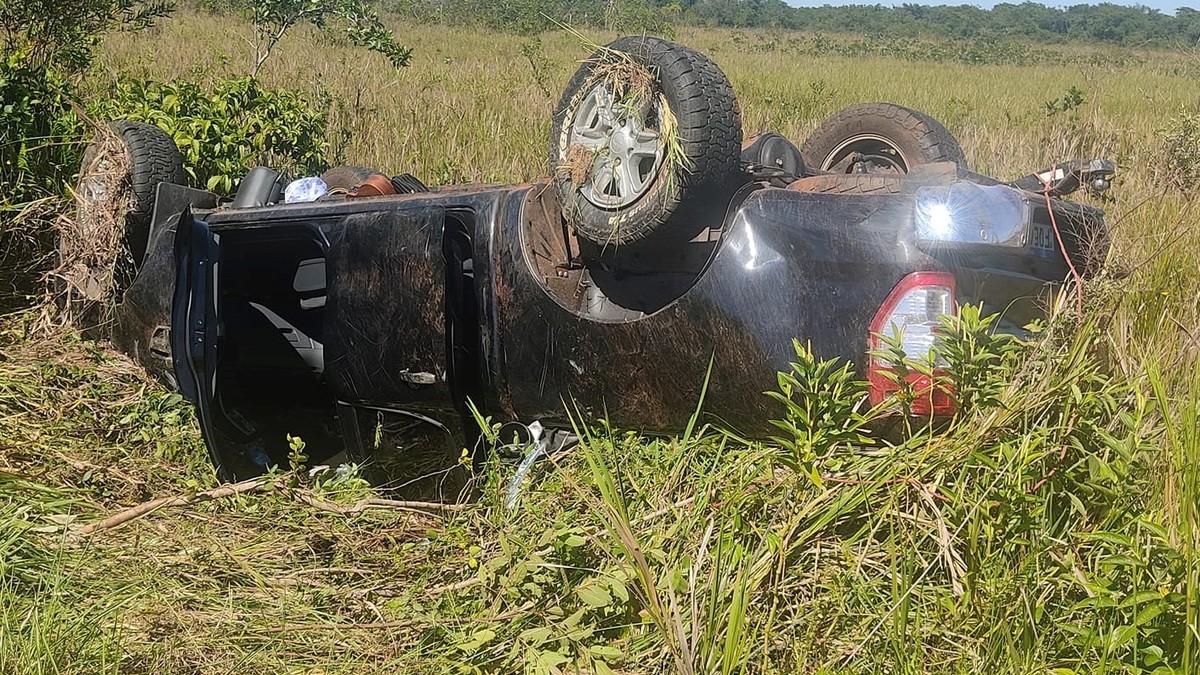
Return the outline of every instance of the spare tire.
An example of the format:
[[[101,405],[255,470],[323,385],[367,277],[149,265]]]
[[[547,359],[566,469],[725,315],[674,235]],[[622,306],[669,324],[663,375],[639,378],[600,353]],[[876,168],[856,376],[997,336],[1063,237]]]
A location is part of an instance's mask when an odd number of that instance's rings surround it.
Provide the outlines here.
[[[705,224],[679,215],[683,207],[718,196],[738,170],[742,132],[739,109],[731,85],[722,71],[707,57],[687,47],[651,36],[622,37],[595,51],[580,67],[568,84],[554,114],[549,143],[549,168],[565,217],[578,236],[600,246],[633,244],[650,238],[659,239],[692,234]]]
[[[890,103],[869,103],[851,106],[830,117],[811,134],[800,149],[807,166],[837,173],[866,173],[905,174],[913,166],[938,162],[952,162],[966,169],[966,158],[958,142],[944,126],[926,114]]]

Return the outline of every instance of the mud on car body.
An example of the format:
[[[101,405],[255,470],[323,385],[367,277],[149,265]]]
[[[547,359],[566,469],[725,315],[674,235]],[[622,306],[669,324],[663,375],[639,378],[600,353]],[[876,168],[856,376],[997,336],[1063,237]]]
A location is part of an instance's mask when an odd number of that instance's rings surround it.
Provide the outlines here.
[[[702,383],[709,382],[704,406],[717,422],[746,436],[766,436],[774,415],[765,392],[793,356],[792,338],[803,340],[822,358],[840,357],[856,363],[877,401],[888,393],[887,364],[867,356],[873,335],[900,331],[907,355],[920,359],[934,346],[939,318],[967,302],[1002,314],[1001,330],[1014,330],[1043,314],[1048,293],[1072,272],[1090,274],[1108,246],[1102,212],[1061,198],[1080,186],[1105,188],[1114,168],[1107,162],[1072,162],[1008,183],[971,172],[954,137],[927,115],[890,104],[857,105],[832,117],[801,148],[773,133],[744,141],[732,89],[717,66],[694,50],[659,39],[622,38],[592,55],[569,84],[551,126],[549,179],[532,184],[425,187],[410,177],[389,178],[354,166],[326,173],[329,193],[313,202],[280,204],[278,175],[263,168],[250,173],[230,204],[163,178],[154,188],[152,217],[127,231],[146,238],[128,247],[145,251],[115,310],[112,341],[196,404],[209,452],[222,479],[239,479],[287,461],[287,434],[303,436],[316,460],[344,451],[355,461],[369,460],[384,417],[437,431],[461,448],[475,433],[468,402],[493,419],[569,429],[566,401],[586,413],[605,414],[613,425],[649,433],[679,432],[695,409]],[[949,400],[932,394],[916,413],[951,413]]]

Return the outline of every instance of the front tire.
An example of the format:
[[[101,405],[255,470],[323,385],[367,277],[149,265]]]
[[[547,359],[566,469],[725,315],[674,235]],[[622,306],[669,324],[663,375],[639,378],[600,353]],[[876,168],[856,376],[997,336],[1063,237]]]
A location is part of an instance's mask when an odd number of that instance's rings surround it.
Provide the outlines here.
[[[85,151],[75,192],[77,211],[73,227],[60,233],[58,250],[60,261],[59,275],[66,281],[66,303],[75,321],[82,323],[94,318],[96,307],[108,304],[133,281],[146,255],[157,185],[162,182],[185,185],[187,177],[180,152],[169,135],[152,125],[127,121],[115,121],[100,132]]]

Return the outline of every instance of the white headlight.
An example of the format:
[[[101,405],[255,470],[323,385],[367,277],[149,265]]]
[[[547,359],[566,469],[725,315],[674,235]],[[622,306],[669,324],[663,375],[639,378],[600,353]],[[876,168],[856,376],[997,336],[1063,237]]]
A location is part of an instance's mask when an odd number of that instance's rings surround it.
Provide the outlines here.
[[[915,218],[917,234],[920,239],[931,242],[982,243],[1016,247],[1023,246],[1028,233],[1031,209],[1024,195],[1018,190],[1004,185],[986,186],[961,180],[948,186],[931,186],[918,188],[916,193]]]

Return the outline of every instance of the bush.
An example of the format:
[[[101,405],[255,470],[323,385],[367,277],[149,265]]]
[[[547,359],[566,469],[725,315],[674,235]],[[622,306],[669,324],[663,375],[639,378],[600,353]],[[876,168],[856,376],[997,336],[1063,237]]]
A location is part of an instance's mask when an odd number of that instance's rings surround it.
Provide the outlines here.
[[[62,128],[74,126],[69,100],[69,83],[56,74],[28,67],[15,54],[0,63],[0,313],[22,304],[37,291],[39,279],[46,266],[48,252],[53,243],[51,223],[59,194],[70,175],[63,167],[78,166],[80,148],[66,139]]]
[[[1159,133],[1162,144],[1162,153],[1166,160],[1162,163],[1163,169],[1160,179],[1168,185],[1185,191],[1200,188],[1200,113],[1191,113],[1182,110],[1179,115],[1172,117]]]
[[[111,97],[92,105],[92,113],[100,119],[125,119],[153,124],[172,136],[181,150],[187,171],[194,184],[221,194],[230,193],[247,170],[257,165],[264,165],[296,175],[312,175],[325,169],[327,143],[325,135],[326,117],[305,95],[291,90],[267,88],[250,77],[219,82],[209,91],[197,83],[183,82],[126,81],[118,84]]]
[[[0,64],[0,149],[0,192],[9,203],[20,203],[56,194],[60,192],[62,177],[59,167],[78,162],[79,148],[60,142],[64,128],[74,126],[67,118],[70,112],[70,83],[53,74],[22,66],[14,57]]]

